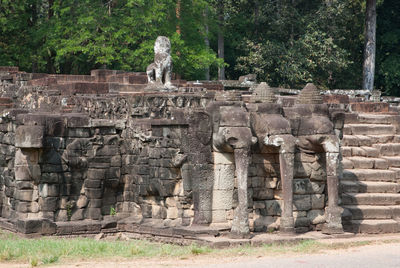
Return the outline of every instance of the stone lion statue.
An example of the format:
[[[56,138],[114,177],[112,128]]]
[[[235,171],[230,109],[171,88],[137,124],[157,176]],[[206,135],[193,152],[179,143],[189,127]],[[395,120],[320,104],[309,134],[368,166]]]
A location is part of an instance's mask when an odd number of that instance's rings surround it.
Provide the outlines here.
[[[147,67],[146,71],[148,78],[148,83],[149,83],[148,87],[155,88],[160,88],[175,89],[171,82],[172,70],[172,59],[170,54],[171,46],[170,40],[164,36],[160,36],[155,40],[154,51],[155,55],[154,56],[154,62]]]

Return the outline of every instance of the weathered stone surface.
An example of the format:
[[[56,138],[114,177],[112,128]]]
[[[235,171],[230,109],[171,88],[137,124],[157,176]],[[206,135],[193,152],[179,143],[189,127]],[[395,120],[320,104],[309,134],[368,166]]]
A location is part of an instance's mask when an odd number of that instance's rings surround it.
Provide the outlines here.
[[[282,204],[283,204],[282,200],[267,200],[269,201],[265,201],[265,205],[266,215],[269,216],[277,216],[281,215],[283,206]]]
[[[215,226],[232,224],[232,232],[244,238],[251,230],[260,231],[273,230],[288,231],[306,231],[310,229],[321,229],[322,224],[339,227],[337,204],[339,200],[334,188],[340,178],[342,190],[351,191],[355,195],[342,195],[341,200],[351,206],[358,202],[396,203],[398,189],[394,185],[400,176],[396,158],[399,118],[393,115],[367,115],[344,113],[346,107],[338,96],[324,97],[330,102],[329,106],[321,102],[322,96],[315,86],[307,85],[296,102],[296,96],[279,96],[279,91],[262,84],[260,88],[235,82],[200,82],[170,81],[170,48],[166,39],[160,38],[156,43],[156,55],[146,74],[108,70],[94,70],[91,76],[30,74],[17,74],[15,81],[30,83],[27,87],[12,85],[12,90],[0,82],[0,107],[3,102],[27,109],[10,110],[0,118],[0,180],[1,217],[14,221],[19,218],[42,217],[51,221],[66,221],[59,226],[60,233],[83,233],[108,228],[129,228],[133,230],[156,230],[159,234],[171,232],[166,226],[219,223]],[[342,149],[339,156],[339,139],[344,133]],[[390,185],[371,185],[388,179]],[[357,195],[379,191],[379,195],[367,196]],[[86,220],[101,220],[105,214],[103,225]],[[322,212],[329,206],[330,210],[325,220]],[[33,140],[42,142],[30,142],[29,135],[37,135]],[[164,78],[155,72],[166,71]],[[237,87],[245,90],[225,91]],[[296,90],[285,91],[281,91],[298,94]],[[383,198],[381,194],[394,194]],[[116,219],[109,224],[110,216]],[[382,154],[393,159],[381,158]],[[254,93],[252,99],[247,90]],[[69,228],[69,220],[75,221]],[[292,216],[292,206],[296,211]]]
[[[233,200],[233,190],[215,190],[213,191],[212,204],[212,209],[218,210],[223,209],[230,209],[232,208]]]
[[[309,210],[312,208],[311,199],[310,195],[294,195],[293,198],[293,209],[296,210]]]
[[[20,126],[16,129],[15,138],[15,146],[21,148],[41,148],[43,147],[44,127],[40,126]]]
[[[325,206],[325,195],[323,194],[312,194],[311,197],[312,209],[323,209]]]

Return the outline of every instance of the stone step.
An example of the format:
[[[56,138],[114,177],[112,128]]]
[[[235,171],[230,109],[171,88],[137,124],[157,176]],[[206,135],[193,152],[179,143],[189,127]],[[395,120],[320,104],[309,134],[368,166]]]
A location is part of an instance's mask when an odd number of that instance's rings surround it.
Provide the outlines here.
[[[393,134],[393,136],[396,132],[396,127],[392,125],[376,124],[345,124],[343,130],[343,134],[346,135],[374,135]]]
[[[399,183],[400,181],[400,168],[391,167],[389,170],[395,172],[396,176],[396,178],[398,181]]]
[[[374,206],[379,205],[400,205],[400,194],[392,193],[344,193],[341,195],[342,205],[372,205]]]
[[[378,148],[370,147],[366,146],[356,147],[343,146],[342,149],[342,153],[343,157],[359,156],[366,157],[372,157],[376,158],[379,157],[380,152]]]
[[[400,143],[400,135],[369,135],[365,136],[367,137],[371,140],[372,144],[377,144],[384,143],[382,144],[391,143]]]
[[[351,212],[352,216],[352,220],[375,219],[392,219],[400,217],[400,207],[399,205],[391,206],[380,206],[358,205],[347,205],[349,206],[344,206],[342,207],[347,209]]]
[[[396,172],[392,170],[388,170],[366,169],[344,169],[343,172],[343,178],[344,180],[365,181],[381,181],[396,182]]]
[[[365,135],[343,135],[343,137],[341,141],[341,145],[344,146],[351,146],[355,147],[364,146],[372,146],[373,142],[373,139]]]
[[[346,113],[345,116],[345,124],[359,123],[370,124],[391,124],[396,119],[396,115],[385,114],[381,114],[361,113],[356,114],[354,113]]]
[[[400,143],[388,143],[384,144],[375,144],[371,147],[378,150],[380,155],[383,156],[400,156]]]
[[[389,163],[386,159],[380,158],[363,157],[357,156],[353,156],[355,157],[346,157],[342,160],[346,160],[344,164],[346,164],[346,166],[352,166],[352,168],[357,169],[388,169],[389,167]],[[346,162],[348,160],[352,162],[351,164]]]
[[[366,220],[352,220],[351,222],[347,223],[347,222],[343,224],[344,226],[344,230],[349,232],[360,233],[368,233],[372,234],[385,233],[396,233],[400,231],[400,224],[396,221],[392,219],[385,219],[373,220],[370,219]]]
[[[400,156],[383,156],[382,159],[386,159],[384,160],[388,161],[389,167],[400,167]]]
[[[400,193],[400,184],[396,183],[388,182],[362,181],[363,182],[357,181],[351,181],[341,180],[340,183],[340,189],[342,193]]]

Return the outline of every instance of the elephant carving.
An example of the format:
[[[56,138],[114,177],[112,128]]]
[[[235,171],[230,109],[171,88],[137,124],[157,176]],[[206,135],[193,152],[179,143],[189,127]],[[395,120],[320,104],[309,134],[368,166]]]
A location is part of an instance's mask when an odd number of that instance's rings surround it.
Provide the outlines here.
[[[217,122],[216,131],[213,135],[213,146],[215,151],[233,153],[235,166],[235,172],[237,180],[238,196],[238,204],[234,211],[234,216],[231,231],[231,236],[243,238],[249,235],[248,206],[248,169],[250,156],[251,146],[257,142],[257,138],[253,136],[250,126],[250,115],[244,107],[234,106],[223,106],[219,108],[218,115],[220,116]]]

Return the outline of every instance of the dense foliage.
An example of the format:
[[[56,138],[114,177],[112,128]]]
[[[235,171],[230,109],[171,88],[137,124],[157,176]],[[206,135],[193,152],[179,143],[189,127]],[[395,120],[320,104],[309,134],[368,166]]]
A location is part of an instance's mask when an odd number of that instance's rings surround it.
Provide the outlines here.
[[[365,0],[178,0],[0,0],[0,65],[15,65],[26,71],[37,72],[84,74],[95,68],[104,68],[143,71],[153,58],[153,44],[158,35],[168,36],[171,40],[173,49],[174,71],[186,79],[204,79],[206,70],[210,68],[211,78],[216,78],[218,66],[226,65],[226,77],[233,80],[246,73],[256,73],[259,80],[266,81],[274,86],[301,87],[310,80],[324,88],[361,88],[364,35]],[[400,2],[393,0],[378,1],[376,88],[384,89],[388,94],[400,94],[400,15]],[[217,58],[218,31],[223,31],[225,52],[225,63]],[[223,23],[218,15],[223,13]]]

